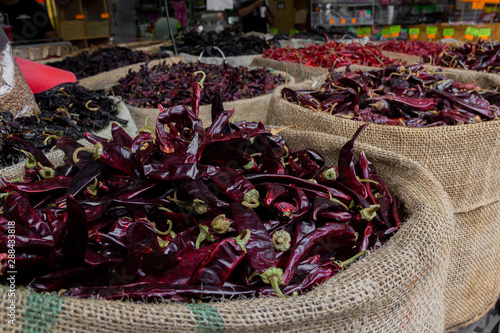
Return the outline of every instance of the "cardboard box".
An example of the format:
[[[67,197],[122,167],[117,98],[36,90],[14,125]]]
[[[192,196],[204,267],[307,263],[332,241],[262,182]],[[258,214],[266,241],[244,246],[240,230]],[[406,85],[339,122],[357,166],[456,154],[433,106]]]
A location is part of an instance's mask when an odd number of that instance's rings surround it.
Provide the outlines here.
[[[109,31],[109,22],[108,20],[104,20],[102,21],[88,21],[86,24],[86,34],[88,37],[92,37],[107,36],[110,34]]]
[[[64,39],[82,38],[85,37],[85,22],[82,20],[62,20],[64,21],[60,21],[60,37]]]

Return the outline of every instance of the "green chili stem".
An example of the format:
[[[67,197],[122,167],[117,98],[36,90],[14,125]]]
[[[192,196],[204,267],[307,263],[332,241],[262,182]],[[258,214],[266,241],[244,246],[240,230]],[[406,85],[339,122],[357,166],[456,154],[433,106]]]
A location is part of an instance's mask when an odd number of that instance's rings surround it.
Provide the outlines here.
[[[329,199],[334,202],[338,203],[339,204],[347,211],[350,209],[343,203],[337,199],[333,197],[331,193],[329,193],[330,197]]]
[[[168,219],[166,223],[168,224],[168,228],[167,231],[163,232],[156,228],[156,226],[154,222],[153,221],[153,226],[156,234],[159,235],[163,236],[167,235],[171,232],[172,228],[172,221]]]
[[[242,233],[235,238],[236,243],[240,246],[245,253],[247,253],[246,247],[246,243],[247,243],[251,235],[251,233],[249,229],[245,229]],[[242,238],[241,238],[244,233],[246,235]]]
[[[352,257],[342,262],[338,263],[338,266],[341,268],[343,268],[347,266],[360,257],[364,255],[366,255],[370,253],[369,249],[364,251],[360,252]]]
[[[373,180],[369,179],[363,179],[356,176],[357,179],[361,182],[369,182],[377,185],[381,185],[379,183]]]
[[[203,85],[206,78],[206,73],[203,71],[197,71],[192,74],[195,76],[198,74],[202,74],[203,77],[202,78],[199,82],[196,83],[202,87],[200,88],[204,88],[204,85]]]
[[[55,176],[55,170],[49,167],[44,166],[39,162],[38,161],[38,165],[40,168],[40,176],[45,179],[47,178],[51,178]]]
[[[279,287],[279,277],[277,276],[273,276],[269,278],[270,283],[273,288],[276,292],[278,296],[282,298],[286,298],[286,297],[282,292]]]
[[[100,157],[103,147],[102,145],[99,141],[98,143],[93,146],[95,147],[80,147],[75,150],[72,157],[74,163],[78,163],[79,161],[78,157],[77,156],[79,152],[84,151],[88,152],[93,154],[94,159],[96,160]]]
[[[196,249],[200,249],[199,248],[201,244],[204,240],[207,240],[212,242],[215,241],[215,238],[210,234],[209,229],[208,227],[203,225],[199,225],[200,231],[200,233],[196,241]]]

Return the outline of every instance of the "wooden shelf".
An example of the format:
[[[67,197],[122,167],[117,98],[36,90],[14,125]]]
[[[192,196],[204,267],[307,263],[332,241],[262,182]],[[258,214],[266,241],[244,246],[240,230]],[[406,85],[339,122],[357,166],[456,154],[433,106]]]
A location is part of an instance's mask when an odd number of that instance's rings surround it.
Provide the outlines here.
[[[92,44],[96,44],[97,41],[104,44],[109,43],[110,33],[110,23],[109,12],[107,6],[107,0],[74,0],[65,5],[60,5],[56,0],[48,0],[47,3],[49,11],[49,15],[55,27],[59,37],[66,41],[71,41],[72,44],[80,48],[87,48]]]

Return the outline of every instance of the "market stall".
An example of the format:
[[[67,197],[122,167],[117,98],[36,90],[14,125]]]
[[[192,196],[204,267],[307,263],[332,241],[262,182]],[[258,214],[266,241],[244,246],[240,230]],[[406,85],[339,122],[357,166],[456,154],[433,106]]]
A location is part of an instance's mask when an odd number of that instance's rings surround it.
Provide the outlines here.
[[[0,87],[0,297],[2,319],[0,331],[85,332],[190,332],[467,332],[496,333],[500,324],[500,25],[496,4],[436,2],[426,7],[417,3],[302,1],[257,4],[142,1],[133,10],[99,1],[47,1],[45,7],[61,43],[72,50],[51,51],[52,39],[38,44],[16,40],[6,20],[0,35],[2,81]],[[255,15],[267,23],[267,32],[243,32],[245,15]],[[167,40],[156,40],[155,24],[166,17],[170,36]],[[134,20],[137,29],[125,41],[123,22]],[[442,24],[443,14],[452,7],[447,22]]]

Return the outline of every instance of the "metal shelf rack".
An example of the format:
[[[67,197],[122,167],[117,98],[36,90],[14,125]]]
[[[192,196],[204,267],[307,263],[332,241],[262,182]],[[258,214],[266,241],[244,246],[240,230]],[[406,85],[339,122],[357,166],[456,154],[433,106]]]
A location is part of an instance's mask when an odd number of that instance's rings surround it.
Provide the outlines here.
[[[375,9],[377,5],[375,0],[369,1],[354,1],[350,2],[331,0],[312,0],[310,12],[311,14],[311,27],[316,27],[320,26],[324,27],[337,26],[374,26],[374,19]]]

